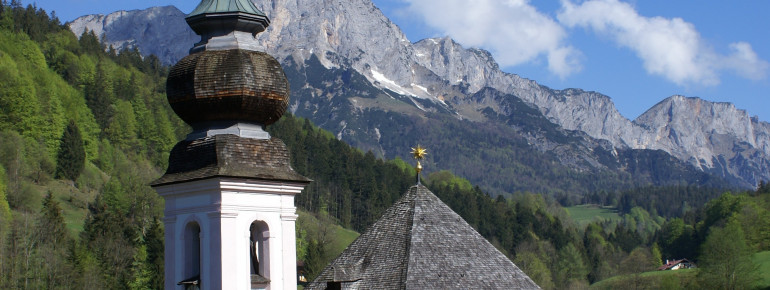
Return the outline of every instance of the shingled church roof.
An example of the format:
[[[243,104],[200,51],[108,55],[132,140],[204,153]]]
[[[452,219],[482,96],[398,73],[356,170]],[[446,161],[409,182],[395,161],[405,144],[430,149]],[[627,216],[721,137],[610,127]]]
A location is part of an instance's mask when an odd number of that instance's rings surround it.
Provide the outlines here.
[[[383,216],[327,266],[315,280],[308,285],[308,289],[381,289],[540,289],[530,278],[437,197],[424,186],[416,184],[404,196],[385,212]]]
[[[289,152],[285,145],[280,139],[272,138],[263,140],[250,138],[245,138],[230,134],[222,134],[194,140],[182,140],[171,150],[167,172],[159,179],[151,183],[151,187],[216,177],[228,177],[309,183],[311,180],[295,172],[291,166]]]

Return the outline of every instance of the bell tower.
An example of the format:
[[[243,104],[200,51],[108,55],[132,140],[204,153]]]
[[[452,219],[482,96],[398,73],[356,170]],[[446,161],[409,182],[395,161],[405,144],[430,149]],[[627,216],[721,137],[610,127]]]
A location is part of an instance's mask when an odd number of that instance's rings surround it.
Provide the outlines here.
[[[167,172],[151,184],[165,200],[165,289],[296,289],[295,207],[293,198],[311,181],[291,169],[289,153],[284,143],[265,131],[265,127],[277,121],[286,110],[289,100],[289,84],[278,61],[266,53],[258,51],[255,36],[266,29],[271,21],[249,0],[203,0],[185,20],[202,40],[193,46],[189,55],[181,60],[171,69],[167,82],[167,98],[174,112],[193,128],[193,132],[171,150]]]

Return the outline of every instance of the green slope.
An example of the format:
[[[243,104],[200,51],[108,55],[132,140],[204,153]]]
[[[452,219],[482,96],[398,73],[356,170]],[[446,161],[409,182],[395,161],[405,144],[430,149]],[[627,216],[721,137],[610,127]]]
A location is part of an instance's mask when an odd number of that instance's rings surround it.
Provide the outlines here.
[[[685,289],[694,285],[697,273],[697,269],[684,269],[673,271],[655,271],[647,272],[636,275],[625,275],[612,277],[590,285],[590,289],[619,289],[628,288],[635,289],[635,287],[639,289]]]
[[[645,289],[688,289],[691,287],[697,287],[696,276],[699,269],[682,269],[684,270],[666,271],[655,271],[645,272],[638,275],[624,275],[612,277],[595,283],[590,286],[591,289],[617,289],[636,285],[640,285]],[[754,254],[752,260],[759,265],[758,273],[761,279],[754,284],[755,289],[770,289],[770,251],[764,251]]]
[[[611,221],[616,221],[622,219],[615,208],[607,207],[603,207],[596,205],[575,205],[577,206],[565,207],[570,217],[579,225],[584,226],[592,222]]]
[[[758,289],[770,289],[770,251],[764,251],[759,253],[755,253],[752,260],[759,265],[759,271],[761,278],[755,285]]]

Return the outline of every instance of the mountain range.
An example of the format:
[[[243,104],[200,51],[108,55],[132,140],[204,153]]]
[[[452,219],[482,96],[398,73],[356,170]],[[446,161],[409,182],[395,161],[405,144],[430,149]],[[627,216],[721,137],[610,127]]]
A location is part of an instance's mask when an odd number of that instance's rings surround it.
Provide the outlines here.
[[[291,111],[296,115],[307,118],[352,145],[387,158],[408,158],[409,147],[421,143],[429,148],[428,170],[448,169],[496,194],[523,191],[573,193],[651,185],[687,184],[753,187],[761,180],[770,180],[770,123],[764,122],[729,103],[718,103],[677,95],[666,98],[632,121],[622,116],[608,95],[577,89],[552,89],[520,76],[502,71],[488,51],[465,47],[448,37],[424,39],[414,43],[369,0],[332,1],[302,0],[273,0],[254,3],[271,18],[271,27],[257,36],[262,48],[281,62],[292,85]],[[184,22],[185,14],[172,6],[79,17],[67,25],[77,36],[90,29],[108,45],[117,49],[136,48],[144,55],[154,54],[169,65],[184,57],[199,38]]]

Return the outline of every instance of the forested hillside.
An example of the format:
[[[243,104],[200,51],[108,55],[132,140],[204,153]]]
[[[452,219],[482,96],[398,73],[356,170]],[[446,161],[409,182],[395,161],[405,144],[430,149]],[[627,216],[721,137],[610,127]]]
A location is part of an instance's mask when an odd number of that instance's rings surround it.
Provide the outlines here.
[[[163,286],[163,200],[147,185],[164,172],[170,148],[190,130],[173,114],[165,99],[165,78],[168,70],[153,57],[141,58],[138,52],[106,50],[93,34],[87,33],[78,38],[61,25],[55,16],[33,6],[22,7],[15,0],[0,9],[0,288],[158,289]],[[448,171],[437,171],[426,177],[424,183],[546,290],[582,286],[616,275],[655,269],[666,258],[687,258],[708,264],[725,257],[711,251],[714,245],[734,245],[736,258],[744,258],[747,253],[770,249],[770,239],[766,230],[770,225],[770,192],[764,183],[757,192],[721,195],[722,191],[692,187],[651,188],[619,192],[600,191],[585,197],[584,201],[620,207],[622,220],[614,222],[597,222],[584,227],[573,224],[557,199],[534,193],[517,193],[509,199],[495,198]],[[315,181],[296,197],[296,205],[314,218],[300,218],[298,226],[298,259],[304,260],[312,277],[330,260],[336,242],[329,225],[336,223],[361,232],[415,182],[412,166],[400,159],[386,161],[353,148],[306,120],[288,115],[267,129],[286,143],[292,154],[292,165],[297,171]],[[720,283],[705,278],[717,275],[703,274],[703,283]]]
[[[56,17],[32,6],[21,7],[18,1],[4,3],[0,16],[0,173],[0,212],[0,287],[36,289],[57,288],[146,288],[161,284],[163,240],[162,223],[162,201],[147,184],[160,175],[167,161],[167,151],[188,131],[167,105],[164,94],[166,69],[154,58],[141,58],[136,51],[106,52],[94,34],[87,34],[79,39],[63,26]]]

